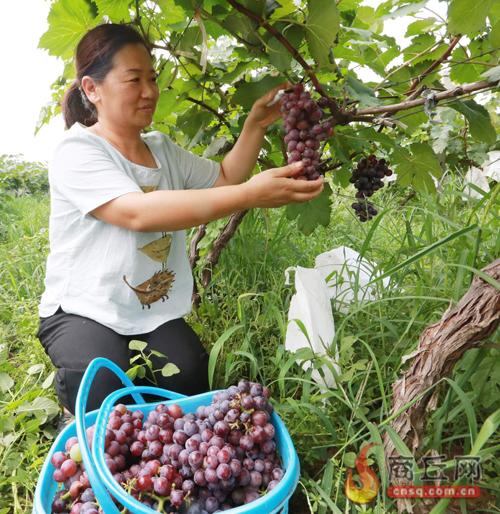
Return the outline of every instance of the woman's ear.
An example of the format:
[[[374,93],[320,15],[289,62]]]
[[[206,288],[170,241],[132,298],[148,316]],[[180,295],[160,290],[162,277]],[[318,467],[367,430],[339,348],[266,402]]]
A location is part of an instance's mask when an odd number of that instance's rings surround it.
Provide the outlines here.
[[[100,98],[99,92],[96,84],[92,78],[88,76],[84,76],[81,80],[81,87],[86,96],[91,103],[95,104],[99,102]]]

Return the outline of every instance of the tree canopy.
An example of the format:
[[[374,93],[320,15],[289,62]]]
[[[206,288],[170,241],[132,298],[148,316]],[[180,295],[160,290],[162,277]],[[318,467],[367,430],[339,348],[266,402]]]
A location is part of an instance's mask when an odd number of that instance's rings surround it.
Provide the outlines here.
[[[73,53],[79,39],[91,27],[107,21],[134,23],[153,45],[161,93],[151,129],[163,131],[190,150],[218,160],[230,149],[241,131],[245,116],[255,100],[283,81],[302,82],[315,98],[325,97],[329,101],[324,114],[333,121],[335,131],[322,148],[323,170],[331,173],[333,184],[347,187],[353,160],[367,153],[375,153],[388,159],[396,172],[399,184],[421,191],[435,191],[435,182],[448,170],[461,173],[473,165],[480,166],[490,150],[498,149],[497,96],[484,93],[493,91],[499,84],[500,4],[491,0],[450,0],[446,20],[428,7],[426,1],[387,0],[374,7],[363,5],[362,0],[279,0],[156,0],[115,1],[111,0],[53,0],[49,16],[49,28],[40,40],[40,46],[65,62],[64,72],[53,84],[53,103],[43,108],[40,126],[60,111],[59,102],[69,82],[74,78]],[[321,197],[307,205],[295,205],[288,208],[289,217],[299,217],[299,227],[306,233],[329,221],[331,189],[327,187]],[[286,161],[282,122],[276,122],[268,131],[258,164],[263,168],[283,165]],[[415,19],[406,29],[405,37],[410,43],[405,47],[384,32],[384,22],[410,15]],[[368,69],[373,80],[362,79]]]

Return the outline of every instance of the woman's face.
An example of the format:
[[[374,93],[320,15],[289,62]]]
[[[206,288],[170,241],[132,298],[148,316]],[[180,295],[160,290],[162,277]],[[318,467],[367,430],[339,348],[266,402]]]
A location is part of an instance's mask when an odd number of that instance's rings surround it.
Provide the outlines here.
[[[159,91],[156,82],[156,73],[153,68],[151,58],[145,47],[140,44],[128,44],[116,53],[113,59],[113,66],[106,76],[103,82],[97,84],[93,83],[88,95],[89,99],[95,104],[98,112],[98,120],[113,125],[142,129],[151,123],[159,95]]]

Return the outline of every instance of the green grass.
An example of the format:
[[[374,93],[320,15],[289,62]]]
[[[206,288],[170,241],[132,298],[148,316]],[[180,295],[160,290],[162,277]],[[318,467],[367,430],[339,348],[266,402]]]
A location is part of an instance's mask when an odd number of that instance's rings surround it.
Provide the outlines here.
[[[202,292],[201,307],[188,318],[212,354],[214,388],[227,386],[243,375],[270,385],[275,405],[288,427],[301,458],[302,474],[291,512],[355,512],[363,508],[347,502],[343,489],[347,466],[364,442],[380,442],[386,432],[396,437],[390,430],[391,385],[407,367],[401,358],[415,350],[421,330],[435,321],[466,292],[475,273],[499,255],[500,241],[497,218],[499,185],[480,202],[467,203],[461,199],[458,182],[448,184],[438,197],[405,197],[405,192],[393,187],[377,196],[383,212],[371,223],[361,224],[352,216],[348,198],[335,197],[331,223],[306,237],[285,216],[283,210],[250,211],[221,258],[208,289]],[[48,248],[48,200],[45,195],[2,199],[0,210],[0,330],[2,346],[0,364],[0,512],[29,512],[39,470],[53,437],[57,411],[51,380],[52,366],[35,337],[38,322],[37,306],[43,287],[44,266]],[[350,246],[375,263],[391,281],[386,289],[378,282],[379,299],[368,303],[352,304],[347,314],[334,311],[336,333],[333,345],[339,346],[341,371],[337,388],[322,392],[283,347],[288,308],[293,288],[285,285],[285,269],[294,265],[312,267],[316,254],[341,245]],[[499,348],[492,335],[487,346],[467,352],[449,380],[440,384],[440,398],[436,411],[429,416],[421,451],[432,449],[447,455],[451,467],[453,456],[474,451],[482,457],[484,492],[482,502],[457,506],[464,512],[498,512],[494,507],[500,469],[493,456],[499,447],[497,412],[500,381],[498,370]],[[392,512],[393,505],[383,492],[364,512]],[[380,445],[371,454],[384,486],[388,480]],[[400,453],[409,451],[398,442]],[[39,406],[33,414],[27,410]]]

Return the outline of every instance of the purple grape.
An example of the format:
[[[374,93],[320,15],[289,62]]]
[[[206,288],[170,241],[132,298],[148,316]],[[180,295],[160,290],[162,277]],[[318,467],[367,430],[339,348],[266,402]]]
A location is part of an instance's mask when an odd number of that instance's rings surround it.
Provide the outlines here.
[[[211,496],[206,499],[205,504],[205,508],[208,513],[214,513],[219,507],[219,501],[213,496]]]

